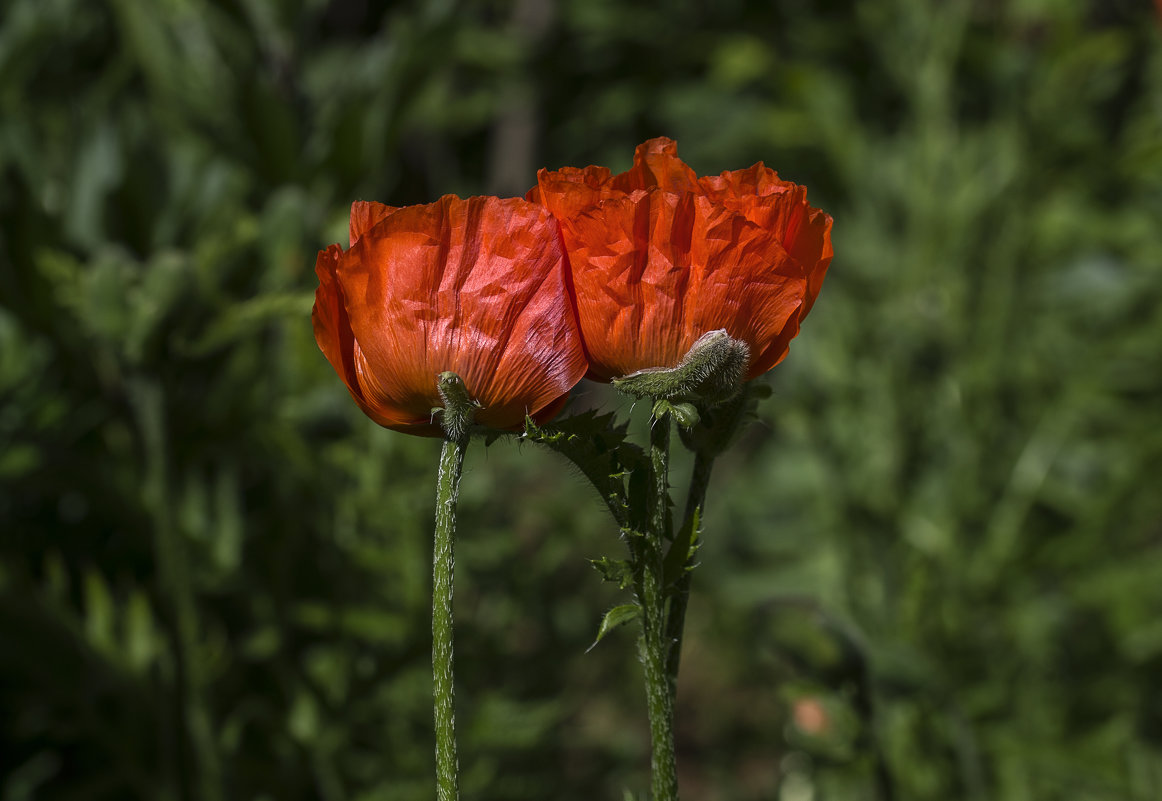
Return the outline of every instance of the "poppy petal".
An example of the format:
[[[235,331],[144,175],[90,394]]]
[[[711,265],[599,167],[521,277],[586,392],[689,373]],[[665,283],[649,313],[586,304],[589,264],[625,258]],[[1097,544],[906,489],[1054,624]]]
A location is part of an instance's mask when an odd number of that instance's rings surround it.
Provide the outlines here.
[[[399,208],[372,201],[354,201],[351,207],[349,225],[349,246],[353,245],[366,232],[395,212]]]
[[[647,141],[636,148],[633,168],[611,180],[613,188],[627,192],[642,189],[651,189],[655,188],[678,193],[699,191],[696,173],[677,156],[677,143],[667,137],[658,137]]]
[[[381,425],[386,425],[388,418],[375,406],[368,403],[361,387],[358,372],[359,352],[351,328],[336,270],[343,256],[343,250],[337,245],[333,245],[319,253],[316,262],[316,274],[320,282],[312,311],[312,322],[317,343],[321,350],[343,381],[355,401],[365,413]]]
[[[445,197],[436,203],[399,209],[362,234],[343,260],[338,276],[361,357],[356,374],[367,401],[398,410],[409,425],[421,424],[440,403],[435,376],[446,369],[458,373],[482,407],[476,418],[482,423],[502,427],[518,426],[526,413],[537,413],[566,394],[585,372],[586,362],[566,285],[565,262],[555,222],[538,206],[519,199]]]
[[[579,316],[591,362],[590,377],[605,381],[646,368],[676,365],[702,333],[723,328],[734,337],[748,342],[756,356],[775,340],[800,305],[806,282],[799,267],[770,233],[701,196],[639,191],[566,221],[562,227],[571,259]]]
[[[790,251],[792,256],[808,271],[808,290],[804,300],[803,317],[809,312],[820,292],[825,275],[834,254],[831,238],[831,232],[833,221],[831,216],[820,210],[811,209]]]
[[[589,207],[614,194],[622,194],[611,189],[611,172],[605,167],[590,166],[582,169],[566,168],[551,172],[542,168],[538,173],[538,184],[526,194],[526,199],[544,206],[560,220]]]
[[[753,358],[746,377],[754,378],[781,360],[819,291],[831,256],[830,217],[808,205],[805,188],[780,179],[775,171],[761,164],[700,179],[679,159],[674,141],[658,137],[637,147],[632,169],[615,177],[603,168],[542,170],[528,198],[544,205],[559,218],[570,262],[584,344],[590,358],[589,377],[605,381],[643,369],[675,366],[694,342],[707,331],[722,329],[748,344]]]

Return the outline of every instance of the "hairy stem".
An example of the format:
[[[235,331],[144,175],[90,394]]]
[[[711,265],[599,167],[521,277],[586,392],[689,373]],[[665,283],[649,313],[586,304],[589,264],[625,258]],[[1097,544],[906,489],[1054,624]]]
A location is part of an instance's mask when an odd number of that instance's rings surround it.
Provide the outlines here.
[[[433,560],[433,600],[432,613],[433,635],[433,702],[436,743],[437,801],[455,801],[458,797],[458,765],[455,724],[453,666],[453,609],[454,544],[458,490],[468,437],[444,440],[439,464]]]
[[[670,604],[666,625],[666,639],[669,645],[666,669],[671,695],[676,697],[677,685],[685,620],[692,578],[692,566],[688,563],[676,583]],[[699,450],[695,456],[691,480],[687,495],[684,521],[689,525],[696,513],[700,521],[704,513],[706,493],[715,458]],[[694,531],[695,537],[701,532]]]
[[[649,523],[640,554],[640,602],[642,606],[643,637],[641,642],[651,737],[652,801],[676,801],[678,794],[674,737],[673,700],[666,672],[666,666],[669,644],[666,639],[665,610],[665,588],[663,584],[663,556],[665,543],[668,538],[668,465],[671,422],[668,415],[650,418],[650,494]]]

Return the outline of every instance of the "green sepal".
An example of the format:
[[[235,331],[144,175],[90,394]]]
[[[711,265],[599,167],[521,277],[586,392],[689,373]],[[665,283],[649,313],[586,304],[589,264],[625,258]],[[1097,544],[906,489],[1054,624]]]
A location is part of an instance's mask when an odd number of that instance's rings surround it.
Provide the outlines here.
[[[632,566],[627,560],[612,560],[606,556],[601,558],[589,560],[590,564],[601,574],[604,581],[618,584],[619,589],[627,589],[633,582],[633,571]]]
[[[700,508],[696,508],[691,516],[684,523],[664,557],[663,568],[663,580],[665,588],[671,587],[688,569],[689,561],[700,545]]]
[[[433,410],[433,415],[439,413],[441,424],[448,439],[457,442],[463,442],[468,436],[478,409],[482,408],[479,402],[471,398],[463,381],[454,371],[444,371],[438,375],[437,389],[444,406]]]
[[[633,603],[616,606],[609,610],[602,619],[596,638],[587,651],[591,651],[609,632],[620,626],[639,618],[641,611],[640,605]]]
[[[700,419],[700,415],[695,405],[687,402],[681,403],[675,403],[661,398],[653,405],[652,414],[656,419],[661,419],[670,414],[681,428],[689,428],[697,424]]]
[[[768,385],[756,382],[747,382],[741,392],[729,400],[712,408],[702,408],[699,422],[691,427],[679,427],[679,434],[684,445],[690,450],[713,458],[724,452],[738,432],[747,421],[754,418],[758,400],[771,396],[771,391]]]
[[[738,394],[749,363],[750,353],[747,343],[732,338],[723,328],[703,334],[693,345],[677,366],[669,368],[660,367],[645,369],[611,381],[614,387],[625,394],[638,398],[662,399],[683,403],[694,403],[707,408],[726,401]]]

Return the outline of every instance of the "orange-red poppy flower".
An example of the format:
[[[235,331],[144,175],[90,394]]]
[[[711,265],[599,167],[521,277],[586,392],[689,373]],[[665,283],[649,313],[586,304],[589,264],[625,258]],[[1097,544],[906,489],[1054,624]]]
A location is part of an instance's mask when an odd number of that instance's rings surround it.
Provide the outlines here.
[[[480,403],[476,422],[500,428],[518,428],[527,414],[544,421],[560,410],[570,389],[583,377],[587,367],[568,284],[567,268],[557,224],[543,208],[519,198],[475,197],[464,199],[449,195],[432,204],[399,208],[368,202],[353,203],[350,221],[350,250],[334,245],[319,253],[315,269],[319,280],[312,317],[317,343],[364,412],[382,426],[415,434],[440,435],[431,410],[442,405],[437,389],[437,374],[452,370],[462,378],[471,397]]]
[[[831,256],[831,217],[807,204],[805,188],[782,180],[761,162],[747,169],[700,178],[678,158],[674,141],[659,137],[638,146],[631,170],[615,176],[603,166],[541,171],[528,199],[542,204],[560,220],[571,267],[581,329],[590,363],[589,378],[606,381],[647,368],[674,367],[703,334],[721,328],[750,347],[750,361],[745,378],[752,379],[780,362],[818,294]]]

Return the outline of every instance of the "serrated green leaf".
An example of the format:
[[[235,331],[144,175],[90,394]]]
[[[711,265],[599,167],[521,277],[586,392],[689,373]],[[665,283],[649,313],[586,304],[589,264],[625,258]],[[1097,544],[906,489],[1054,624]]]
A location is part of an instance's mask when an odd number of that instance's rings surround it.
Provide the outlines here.
[[[530,418],[526,418],[525,430],[522,438],[545,446],[568,458],[595,487],[620,527],[628,523],[629,505],[627,501],[624,476],[639,474],[646,460],[641,448],[626,441],[628,423],[617,423],[613,413],[598,414],[594,409],[545,426],[540,426]]]
[[[635,619],[640,615],[640,607],[636,603],[616,606],[608,611],[602,619],[596,638],[587,651],[592,650],[610,631]]]
[[[612,560],[606,557],[598,559],[589,560],[593,567],[601,574],[604,581],[615,583],[622,589],[629,587],[632,582],[633,576],[632,566],[627,560]]]
[[[592,441],[604,450],[610,450],[624,440],[628,430],[628,422],[618,424],[612,411],[602,414],[592,409],[585,412],[555,421],[552,425],[539,426],[529,418],[526,422],[526,435],[538,442],[540,437],[546,437],[554,440],[580,438]]]

